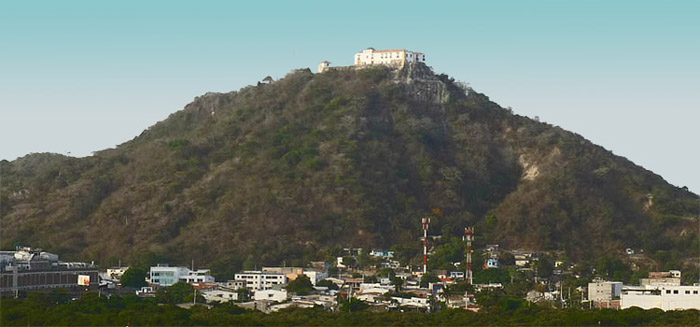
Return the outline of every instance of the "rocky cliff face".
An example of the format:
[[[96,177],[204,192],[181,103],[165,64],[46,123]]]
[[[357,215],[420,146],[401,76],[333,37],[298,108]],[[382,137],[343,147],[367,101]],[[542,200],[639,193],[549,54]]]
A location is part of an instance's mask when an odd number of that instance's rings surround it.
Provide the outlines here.
[[[642,248],[651,254],[663,252],[679,258],[697,258],[697,195],[669,185],[660,177],[572,133],[510,113],[473,90],[422,65],[410,65],[400,70],[382,68],[331,70],[318,75],[300,69],[277,81],[224,94],[208,93],[126,143],[84,159],[32,155],[13,162],[1,162],[2,245],[29,244],[78,259],[114,264],[118,258],[145,263],[156,261],[187,262],[193,258],[223,273],[254,264],[291,264],[333,256],[342,246],[383,247],[398,245],[407,259],[417,250],[421,216],[431,215],[434,234],[458,237],[466,225],[476,225],[476,245],[499,242],[503,247],[562,250],[574,258],[589,258],[631,247]]]

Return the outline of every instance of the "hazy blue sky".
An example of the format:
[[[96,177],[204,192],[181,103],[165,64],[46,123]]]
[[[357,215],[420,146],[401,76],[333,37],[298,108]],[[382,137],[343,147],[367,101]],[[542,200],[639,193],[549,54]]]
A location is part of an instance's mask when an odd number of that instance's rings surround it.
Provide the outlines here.
[[[445,2],[427,1],[187,1],[2,1],[0,5],[0,159],[12,160],[31,152],[56,152],[81,156],[125,142],[207,91],[228,92],[256,82],[269,74],[278,79],[294,68],[315,68],[322,59],[337,65],[351,65],[354,53],[369,46],[377,48],[402,48],[425,52],[429,66],[468,83],[503,106],[511,106],[516,113],[533,117],[575,132],[659,174],[671,183],[700,193],[700,153],[698,128],[700,115],[700,1],[463,1]]]

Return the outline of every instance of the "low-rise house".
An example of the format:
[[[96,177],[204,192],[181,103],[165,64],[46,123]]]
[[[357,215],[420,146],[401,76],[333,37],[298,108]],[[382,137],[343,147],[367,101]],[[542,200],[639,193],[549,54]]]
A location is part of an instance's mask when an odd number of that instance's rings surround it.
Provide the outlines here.
[[[465,273],[466,272],[460,271],[452,271],[449,273],[449,277],[455,279],[464,279]]]
[[[390,291],[391,287],[384,286],[379,283],[361,283],[359,289],[359,291],[354,294],[355,298],[371,303],[376,302],[377,298],[382,296]]]
[[[668,272],[649,272],[648,277],[650,278],[640,278],[640,286],[681,286],[681,272],[677,270],[672,270]]]
[[[288,282],[294,280],[301,275],[305,275],[310,278],[311,284],[315,286],[317,282],[329,276],[327,273],[323,271],[314,269],[308,269],[297,267],[263,267],[262,270],[264,272],[270,272],[274,273],[283,274],[286,276]]]
[[[255,291],[255,293],[253,297],[255,301],[263,301],[282,302],[286,301],[288,297],[288,292],[284,289],[268,289],[264,290],[259,290]]]
[[[497,258],[488,258],[487,260],[486,258],[484,265],[484,269],[489,269],[498,268],[499,266],[499,262]]]
[[[399,306],[406,306],[424,308],[429,308],[430,305],[429,298],[415,297],[406,298],[402,297],[397,297],[393,296],[395,297],[391,297],[392,301],[396,301],[397,302]]]
[[[229,280],[223,285],[227,288],[235,290],[241,289],[246,287],[246,282],[243,280]]]
[[[211,274],[209,269],[199,269],[192,271],[188,271],[187,275],[179,277],[179,280],[190,284],[201,283],[215,283],[215,278]]]
[[[239,293],[233,289],[229,289],[221,287],[222,288],[203,290],[199,293],[209,302],[222,302],[237,301],[239,298]]]
[[[374,249],[370,251],[369,255],[373,257],[385,259],[393,259],[394,257],[394,251]]]

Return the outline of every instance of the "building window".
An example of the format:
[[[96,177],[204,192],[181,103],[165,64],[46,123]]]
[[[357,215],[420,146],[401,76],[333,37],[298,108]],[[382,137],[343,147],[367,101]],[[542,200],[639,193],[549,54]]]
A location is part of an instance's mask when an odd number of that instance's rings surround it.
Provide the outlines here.
[[[698,292],[699,291],[695,290],[694,289],[693,294],[698,294]]]
[[[674,294],[678,294],[678,290],[674,290],[673,293]]]
[[[666,294],[671,294],[671,290],[666,290]]]
[[[685,294],[690,294],[690,292],[691,291],[687,290],[686,289]]]

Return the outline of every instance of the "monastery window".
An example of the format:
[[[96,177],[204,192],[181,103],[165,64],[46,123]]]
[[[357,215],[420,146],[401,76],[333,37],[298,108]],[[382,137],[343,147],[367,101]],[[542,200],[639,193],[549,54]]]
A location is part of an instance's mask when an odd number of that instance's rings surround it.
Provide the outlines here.
[[[686,289],[685,294],[690,294],[690,292],[691,291],[687,290]]]
[[[698,294],[698,290],[694,290],[693,293],[694,294]]]
[[[671,294],[671,290],[666,290],[666,294]]]
[[[678,290],[674,290],[673,293],[674,294],[678,294]]]

